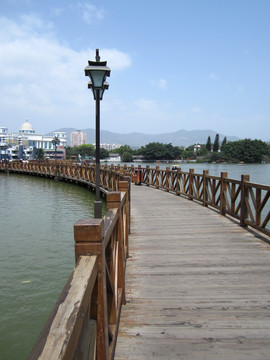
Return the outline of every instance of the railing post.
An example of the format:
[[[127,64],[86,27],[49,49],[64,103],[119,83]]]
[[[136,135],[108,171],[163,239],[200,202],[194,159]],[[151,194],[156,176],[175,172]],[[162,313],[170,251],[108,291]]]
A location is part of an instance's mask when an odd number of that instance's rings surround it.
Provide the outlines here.
[[[221,215],[225,215],[226,204],[226,200],[225,193],[227,188],[224,179],[227,178],[228,174],[227,172],[221,172],[221,176],[220,193],[220,213]]]
[[[159,180],[160,173],[159,166],[156,166],[156,178],[155,185],[156,189],[160,189],[159,188],[160,178]]]
[[[140,181],[139,181],[140,183],[142,179],[142,177],[144,181],[143,171],[143,167],[142,169],[141,165],[138,165],[139,177],[140,175]],[[143,180],[142,182],[144,182]]]
[[[128,236],[130,233],[130,187],[129,180],[128,182],[126,178],[125,180],[127,181],[120,181],[119,184],[119,191],[121,192],[125,192],[126,194],[126,200],[125,204],[126,218],[125,217],[126,227],[125,239],[126,253],[126,258],[130,257],[129,256],[129,249]]]
[[[182,168],[177,168],[176,173],[176,185],[175,190],[177,195],[180,195],[181,191],[180,185],[181,169]]]
[[[207,177],[209,173],[209,171],[207,170],[203,170],[203,206],[207,207],[208,195],[207,189],[208,183]]]
[[[119,209],[118,210],[118,221],[117,230],[118,252],[118,287],[123,290],[122,291],[122,304],[126,304],[125,291],[125,258],[126,260],[125,253],[124,233],[123,222],[123,217],[121,205],[121,193],[119,192],[110,192],[108,193],[107,194],[107,210],[115,208]]]
[[[87,219],[85,220],[79,220],[74,226],[75,254],[76,262],[81,255],[97,255],[98,263],[98,274],[97,297],[97,309],[95,314],[97,322],[97,360],[109,360],[109,354],[108,321],[107,300],[106,273],[105,251],[104,240],[104,223],[103,219]]]
[[[247,181],[249,181],[250,177],[249,175],[241,175],[241,206],[240,221],[240,225],[243,227],[247,227],[246,223],[245,225],[245,220],[247,217],[247,207],[246,202],[248,199],[248,190],[244,183]]]
[[[150,186],[149,175],[150,170],[150,166],[148,164],[146,167],[146,185],[149,186]]]
[[[165,191],[168,192],[169,192],[169,181],[170,171],[170,167],[166,167],[166,176]]]
[[[256,212],[256,225],[260,226],[261,224],[261,211],[259,211],[261,204],[261,189],[258,189],[257,187],[256,192],[256,210],[255,208]]]
[[[188,196],[189,200],[193,200],[192,195],[193,197],[193,188],[192,184],[193,182],[193,176],[192,176],[194,172],[194,169],[189,169],[189,192]]]

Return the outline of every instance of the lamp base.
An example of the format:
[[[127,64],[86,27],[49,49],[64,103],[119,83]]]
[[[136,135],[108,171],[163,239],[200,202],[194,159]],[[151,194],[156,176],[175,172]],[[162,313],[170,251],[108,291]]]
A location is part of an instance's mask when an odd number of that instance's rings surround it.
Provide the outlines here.
[[[102,205],[101,201],[95,201],[94,204],[94,218],[102,218]]]

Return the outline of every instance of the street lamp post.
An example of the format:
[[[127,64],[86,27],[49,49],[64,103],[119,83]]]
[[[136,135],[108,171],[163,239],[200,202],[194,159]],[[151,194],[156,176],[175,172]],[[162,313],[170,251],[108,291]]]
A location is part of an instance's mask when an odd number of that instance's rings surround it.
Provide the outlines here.
[[[58,180],[57,163],[57,144],[59,144],[59,142],[60,142],[58,137],[56,135],[51,142],[54,146],[55,154],[55,180]]]
[[[5,155],[4,153],[5,157],[4,156],[5,163],[5,172],[8,173],[7,164],[7,150],[8,146],[6,142],[5,145],[4,142],[5,138],[3,137],[4,138],[0,138],[1,146],[1,148],[5,150]],[[2,159],[2,151],[1,153],[1,161]],[[2,145],[3,142],[4,145]]]
[[[7,147],[8,147],[6,143],[5,148],[5,172],[8,173],[7,164]]]
[[[88,65],[85,69],[85,76],[89,76],[90,80],[88,84],[88,88],[92,90],[94,98],[96,102],[96,200],[94,204],[94,218],[101,218],[102,214],[102,210],[100,198],[100,100],[102,100],[104,91],[108,89],[109,85],[106,81],[106,77],[110,77],[110,69],[107,65],[107,61],[100,61],[99,51],[100,50],[96,49],[96,61],[88,61]]]

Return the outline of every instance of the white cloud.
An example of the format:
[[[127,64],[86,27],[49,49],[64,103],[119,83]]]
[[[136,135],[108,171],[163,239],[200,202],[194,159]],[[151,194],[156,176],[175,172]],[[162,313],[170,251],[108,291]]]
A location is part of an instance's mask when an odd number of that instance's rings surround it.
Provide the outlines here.
[[[158,106],[156,102],[155,101],[141,98],[135,101],[135,104],[139,110],[141,110],[146,111],[150,113],[154,112],[158,112]]]
[[[58,17],[65,11],[61,8],[52,8],[51,11],[52,16]]]
[[[94,22],[93,21],[97,20],[100,21],[104,19],[104,15],[105,15],[104,9],[100,8],[97,8],[97,7],[89,3],[85,2],[79,2],[77,5],[80,13],[84,21],[85,21],[90,24]]]
[[[50,30],[51,26],[42,22],[39,17],[21,17],[21,23],[12,21],[6,18],[0,18],[0,116],[3,118],[7,116],[14,116],[29,117],[33,114],[42,121],[49,114],[54,118],[61,116],[61,121],[68,123],[68,118],[80,117],[79,111],[89,111],[89,106],[95,106],[90,102],[87,87],[88,80],[84,74],[84,69],[87,65],[87,61],[95,57],[95,49],[84,49],[80,51],[75,51],[67,46],[60,43]],[[107,60],[111,69],[119,71],[131,66],[131,59],[129,55],[116,49],[100,49],[101,60]]]
[[[168,88],[167,83],[168,82],[164,79],[161,79],[157,80],[152,80],[151,83],[152,85],[161,89],[166,89]]]

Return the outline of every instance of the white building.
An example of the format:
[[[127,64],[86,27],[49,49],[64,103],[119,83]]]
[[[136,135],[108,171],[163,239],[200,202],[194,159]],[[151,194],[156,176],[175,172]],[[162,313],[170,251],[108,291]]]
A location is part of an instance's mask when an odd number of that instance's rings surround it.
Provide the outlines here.
[[[57,148],[57,158],[65,158],[65,148],[67,144],[67,134],[64,132],[54,132],[53,135],[46,135],[37,134],[34,129],[31,123],[27,120],[21,125],[18,133],[9,133],[7,127],[0,127],[0,138],[1,158],[4,158],[3,153],[7,152],[9,159],[14,159],[20,158],[23,153],[23,157],[31,158],[35,158],[35,153],[36,149],[44,149],[45,157],[49,158],[53,158],[55,149],[52,140],[56,137],[58,137],[59,141]],[[3,148],[7,147],[7,149]]]
[[[119,144],[111,144],[101,143],[100,146],[100,148],[102,148],[106,150],[111,151],[117,149],[123,145]],[[96,147],[96,143],[94,143],[93,146]]]
[[[73,147],[86,144],[87,137],[85,133],[80,130],[75,130],[77,131],[72,132],[70,136],[71,143],[71,147]]]

